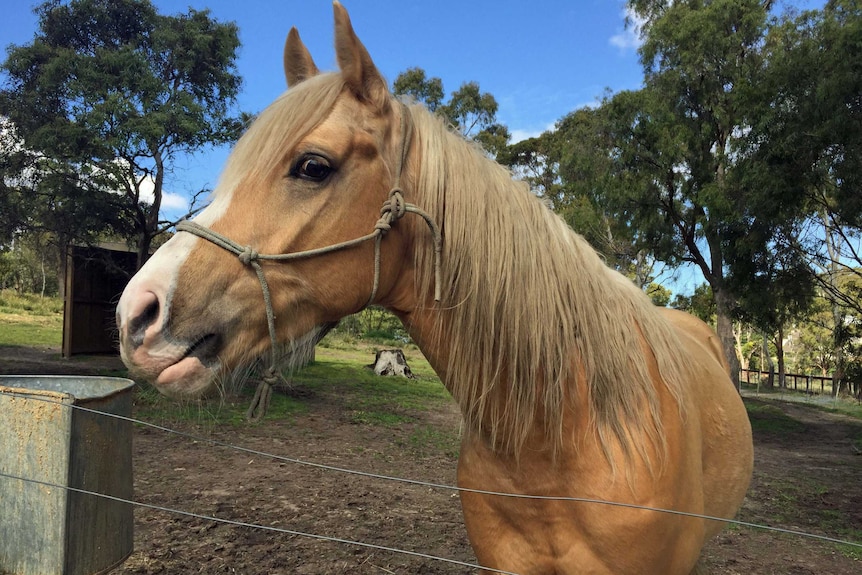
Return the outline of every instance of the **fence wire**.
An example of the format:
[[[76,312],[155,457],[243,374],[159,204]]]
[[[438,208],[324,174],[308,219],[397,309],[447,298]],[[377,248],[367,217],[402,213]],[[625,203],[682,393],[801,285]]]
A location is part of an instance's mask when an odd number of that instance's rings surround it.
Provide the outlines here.
[[[75,409],[121,420],[185,438],[198,443],[205,443],[215,446],[278,461],[373,479],[400,483],[441,490],[472,493],[498,497],[560,501],[628,508],[727,523],[760,530],[797,536],[862,549],[862,543],[796,530],[676,510],[658,508],[642,505],[588,498],[509,493],[467,488],[432,482],[373,473],[312,462],[235,445],[215,439],[199,436],[130,417],[105,412],[48,398],[13,392],[0,392],[6,395],[69,407]],[[383,551],[508,575],[519,575],[511,572],[418,552],[328,536],[210,516],[121,498],[105,494],[14,475],[0,471],[0,477],[61,489],[129,504],[140,507],[219,523],[280,533]]]

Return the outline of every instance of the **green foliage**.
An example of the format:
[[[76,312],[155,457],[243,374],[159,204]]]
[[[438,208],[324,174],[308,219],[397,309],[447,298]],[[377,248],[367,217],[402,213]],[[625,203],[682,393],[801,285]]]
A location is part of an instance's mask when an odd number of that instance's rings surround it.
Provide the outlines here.
[[[835,366],[833,331],[833,318],[828,303],[823,297],[815,299],[804,319],[796,322],[792,340],[786,347],[788,371],[798,373],[826,374],[832,372]]]
[[[54,232],[62,248],[73,240],[88,240],[95,233],[108,229],[137,236],[140,264],[148,252],[153,237],[159,233],[159,212],[164,178],[175,156],[213,144],[230,142],[238,136],[242,118],[229,115],[242,81],[235,72],[236,51],[239,46],[236,25],[216,22],[207,11],[190,10],[176,16],[161,16],[148,0],[50,0],[36,7],[40,27],[31,44],[10,47],[2,69],[7,80],[0,94],[0,113],[12,120],[23,145],[1,163],[4,186],[19,191],[14,207],[19,211],[20,223]],[[141,184],[153,183],[153,202],[145,201]],[[38,202],[25,204],[24,197],[39,196]],[[22,160],[21,148],[32,155]]]
[[[58,268],[65,263],[58,250],[59,248],[51,235],[46,233],[31,233],[18,237],[7,250],[0,249],[0,289],[13,288],[19,292],[35,293],[44,296],[58,296],[61,280]]]
[[[859,98],[862,88],[862,4],[856,0],[831,0],[821,10],[787,14],[778,19],[770,29],[764,47],[764,56],[769,65],[765,67],[759,83],[749,87],[750,131],[745,141],[746,161],[763,198],[761,206],[766,213],[782,209],[809,198],[840,215],[842,221],[857,228],[861,225],[862,205],[858,192],[862,177],[862,105]]]
[[[663,307],[667,306],[670,302],[671,298],[671,291],[659,284],[652,282],[646,288],[646,292],[655,305]]]
[[[671,307],[685,311],[694,315],[707,323],[714,323],[715,313],[715,300],[712,292],[712,288],[708,284],[704,283],[695,288],[693,295],[687,296],[678,293],[671,304]]]
[[[342,319],[335,331],[348,336],[365,340],[379,342],[390,345],[404,344],[410,341],[409,336],[404,329],[399,319],[390,312],[377,306],[371,306],[358,313]]]
[[[442,80],[437,77],[428,78],[422,68],[411,68],[398,75],[393,84],[393,93],[399,96],[404,95],[409,96],[422,103],[431,111],[441,116],[464,135],[480,143],[486,151],[495,156],[505,150],[510,136],[507,128],[496,120],[498,105],[495,98],[490,93],[482,92],[477,82],[466,82],[457,90],[451,93],[448,102],[443,102],[444,94]]]
[[[407,70],[398,75],[393,84],[393,93],[397,95],[406,95],[425,105],[429,111],[435,112],[443,102],[444,94],[442,80],[436,77],[431,78],[427,78],[425,72],[422,68],[414,67]]]

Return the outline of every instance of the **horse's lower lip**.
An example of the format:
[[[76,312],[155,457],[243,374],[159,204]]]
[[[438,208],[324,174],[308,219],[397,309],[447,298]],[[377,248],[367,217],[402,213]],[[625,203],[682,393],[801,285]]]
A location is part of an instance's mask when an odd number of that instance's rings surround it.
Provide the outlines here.
[[[220,347],[221,338],[215,334],[208,334],[198,339],[173,363],[162,370],[155,379],[154,384],[170,395],[197,395],[204,384],[209,381],[214,370],[218,363],[217,354]]]
[[[191,383],[201,379],[210,369],[198,358],[189,356],[181,359],[163,370],[159,374],[154,383],[158,388],[165,388],[172,387],[175,394],[181,395],[186,393],[186,390],[182,389],[183,383]],[[192,389],[187,391],[189,394],[193,393]]]

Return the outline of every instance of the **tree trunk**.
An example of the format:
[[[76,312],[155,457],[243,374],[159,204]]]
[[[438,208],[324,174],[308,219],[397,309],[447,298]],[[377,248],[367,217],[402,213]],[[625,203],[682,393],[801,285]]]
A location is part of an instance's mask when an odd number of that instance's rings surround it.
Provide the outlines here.
[[[58,265],[57,269],[58,297],[64,301],[66,293],[66,277],[68,262],[68,256],[70,247],[64,236],[58,234],[58,246],[56,256],[56,260]]]
[[[783,343],[783,328],[779,326],[776,336],[776,352],[778,364],[778,380],[780,389],[787,389],[785,363]]]
[[[847,385],[845,379],[846,363],[845,345],[847,332],[844,324],[845,322],[844,313],[841,307],[837,302],[833,300],[831,306],[833,325],[832,331],[833,353],[835,360],[835,368],[832,377],[832,396],[837,397],[843,392]],[[834,284],[835,280],[834,276],[830,272],[830,282]]]
[[[728,365],[731,378],[738,391],[740,388],[740,381],[739,377],[740,369],[740,363],[736,353],[736,347],[732,321],[730,316],[731,306],[731,299],[724,289],[714,290],[717,320],[716,325],[716,331],[723,348]]]
[[[735,352],[740,361],[740,368],[747,371],[749,368],[749,358],[745,356],[742,347],[742,324],[738,323],[734,328]]]
[[[768,336],[766,332],[762,332],[762,360],[761,371],[767,368],[768,374],[766,386],[769,390],[774,389],[775,371],[768,344]]]
[[[415,379],[415,377],[410,369],[403,352],[401,349],[389,349],[385,350],[377,350],[374,362],[366,367],[373,370],[377,375],[386,376],[391,375],[405,377],[409,379]]]
[[[136,266],[138,271],[144,265],[149,257],[149,254],[152,243],[152,237],[149,231],[145,231],[140,234],[138,244]]]
[[[845,314],[838,300],[833,294],[838,292],[838,282],[840,251],[836,245],[831,226],[830,217],[821,209],[820,214],[824,227],[825,243],[830,260],[825,269],[830,288],[827,292],[827,298],[830,302],[833,325],[832,329],[833,353],[835,360],[835,370],[832,377],[832,397],[838,397],[842,391],[842,386],[846,386],[844,379],[846,367],[846,358],[844,348],[846,341]]]

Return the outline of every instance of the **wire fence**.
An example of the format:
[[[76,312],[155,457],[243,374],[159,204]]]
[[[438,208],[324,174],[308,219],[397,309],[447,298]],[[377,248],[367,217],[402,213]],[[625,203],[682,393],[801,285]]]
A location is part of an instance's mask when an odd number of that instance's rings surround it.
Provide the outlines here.
[[[33,401],[45,402],[121,420],[185,438],[195,443],[206,444],[287,463],[374,479],[455,492],[465,492],[497,497],[560,501],[627,508],[721,522],[756,529],[802,537],[862,549],[862,543],[818,534],[743,521],[674,510],[627,503],[588,498],[510,493],[466,488],[444,484],[367,472],[312,462],[235,445],[215,439],[196,435],[134,418],[92,409],[82,406],[58,401],[54,399],[4,391],[0,393]],[[512,572],[434,555],[364,542],[223,518],[126,499],[64,485],[59,485],[34,478],[24,477],[0,471],[0,477],[8,480],[25,482],[120,502],[138,507],[234,526],[250,528],[371,549],[441,562],[506,575],[519,575]]]

